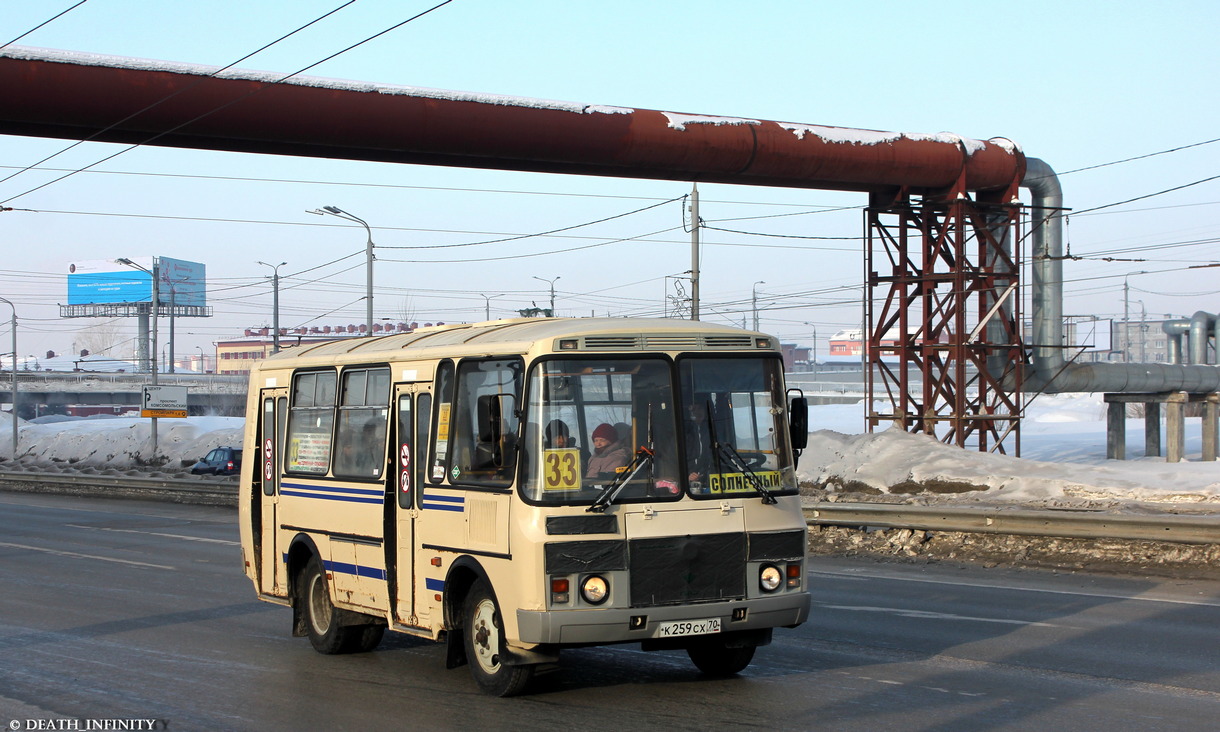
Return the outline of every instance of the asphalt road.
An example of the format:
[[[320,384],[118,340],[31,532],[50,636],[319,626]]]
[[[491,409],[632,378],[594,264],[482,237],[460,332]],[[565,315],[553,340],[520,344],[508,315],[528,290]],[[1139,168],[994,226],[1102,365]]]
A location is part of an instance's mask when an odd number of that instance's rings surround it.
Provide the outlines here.
[[[739,678],[724,680],[703,679],[682,653],[644,653],[634,646],[566,651],[559,670],[537,680],[533,695],[500,701],[478,694],[465,669],[445,671],[442,647],[391,633],[373,654],[327,657],[314,653],[306,640],[289,637],[290,610],[259,602],[240,570],[234,510],[157,503],[0,493],[0,725],[28,729],[85,729],[87,720],[148,719],[167,730],[599,729],[634,730],[777,729],[907,730],[1213,730],[1220,713],[1220,583],[813,558],[809,577],[814,597],[813,619],[797,630],[782,630]]]

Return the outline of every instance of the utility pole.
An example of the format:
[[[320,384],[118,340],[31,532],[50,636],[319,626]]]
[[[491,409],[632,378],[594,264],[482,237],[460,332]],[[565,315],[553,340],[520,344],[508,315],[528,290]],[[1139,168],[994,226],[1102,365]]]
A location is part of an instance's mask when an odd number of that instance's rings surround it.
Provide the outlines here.
[[[1123,352],[1123,363],[1131,362],[1129,356],[1131,341],[1130,332],[1129,309],[1129,285],[1127,277],[1124,277],[1124,296],[1123,341],[1124,345]]]
[[[17,317],[14,303],[0,296],[0,301],[9,305],[12,309],[11,327],[12,331],[12,362],[11,385],[12,427],[12,460],[16,461],[18,454],[18,442],[19,428],[18,405],[17,364]]]
[[[699,210],[699,201],[697,184],[693,183],[692,187],[690,211],[691,217],[691,281],[692,285],[691,298],[691,320],[700,321],[700,278],[699,231],[700,227]]]
[[[759,328],[759,320],[757,302],[757,293],[756,284],[765,284],[765,281],[756,281],[752,287],[752,302],[753,324],[753,329],[758,332]]]
[[[280,350],[280,343],[279,338],[280,334],[279,317],[279,281],[278,268],[285,265],[287,262],[282,262],[277,265],[271,265],[261,261],[256,262],[261,265],[271,267],[273,271],[272,279],[273,291],[273,347],[272,354],[277,354]]]
[[[151,343],[149,363],[151,372],[151,381],[153,386],[158,386],[159,359],[157,349],[157,345],[159,305],[159,258],[153,257],[151,261],[152,267],[151,271],[127,258],[119,258],[114,262],[145,272],[151,276],[151,332],[150,337]],[[158,450],[158,417],[150,417],[151,427],[152,458],[156,458]]]

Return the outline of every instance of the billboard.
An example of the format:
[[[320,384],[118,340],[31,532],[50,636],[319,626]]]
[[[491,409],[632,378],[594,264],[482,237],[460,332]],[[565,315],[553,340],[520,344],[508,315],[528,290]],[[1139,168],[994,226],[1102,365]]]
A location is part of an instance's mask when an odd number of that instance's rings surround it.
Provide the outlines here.
[[[166,257],[139,257],[130,260],[134,266],[120,264],[113,260],[83,260],[69,264],[67,305],[138,303],[152,301],[152,272],[159,263],[158,299],[162,305],[189,306],[206,306],[206,288],[205,265]]]
[[[112,260],[88,260],[71,263],[68,268],[68,305],[125,303],[134,302],[152,302],[152,279],[150,273],[154,265],[151,256],[131,260],[136,264],[150,271],[148,272],[118,264]]]
[[[159,298],[162,304],[180,306],[206,306],[206,281],[204,264],[165,257],[159,257],[158,261],[160,266]]]

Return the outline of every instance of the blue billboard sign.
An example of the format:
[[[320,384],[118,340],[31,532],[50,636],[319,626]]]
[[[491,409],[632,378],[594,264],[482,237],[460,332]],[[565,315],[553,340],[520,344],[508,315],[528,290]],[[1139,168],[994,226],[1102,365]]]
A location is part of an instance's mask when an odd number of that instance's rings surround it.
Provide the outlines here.
[[[111,260],[93,260],[76,262],[69,265],[67,301],[69,305],[130,303],[135,302],[152,302],[152,259],[147,257],[131,261],[150,271],[147,272],[118,264]]]
[[[69,264],[67,305],[146,303],[152,302],[153,272],[158,272],[158,298],[161,306],[195,306],[202,307],[206,305],[206,286],[205,265],[166,257],[143,257],[130,260],[134,266],[119,264],[113,260],[88,260]]]

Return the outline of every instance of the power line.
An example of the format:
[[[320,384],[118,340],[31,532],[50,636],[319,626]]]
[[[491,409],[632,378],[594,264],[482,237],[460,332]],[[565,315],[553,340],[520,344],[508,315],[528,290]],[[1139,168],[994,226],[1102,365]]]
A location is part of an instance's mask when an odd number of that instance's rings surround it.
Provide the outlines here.
[[[15,43],[22,38],[38,30],[87,2],[87,0],[78,0],[80,1],[34,27],[24,32],[0,46],[0,50]]]
[[[305,67],[272,81],[263,83],[247,93],[161,132],[155,134],[141,142],[129,146],[115,153],[73,172],[64,175],[9,198],[0,203],[6,203],[56,183],[81,171],[110,160],[131,150],[147,144],[229,107],[269,87],[283,82],[306,71],[333,59],[379,37],[399,28],[450,3],[455,0],[443,0],[442,2],[403,21],[370,36]],[[326,14],[331,15],[343,6]],[[356,0],[349,0],[348,4]]]

